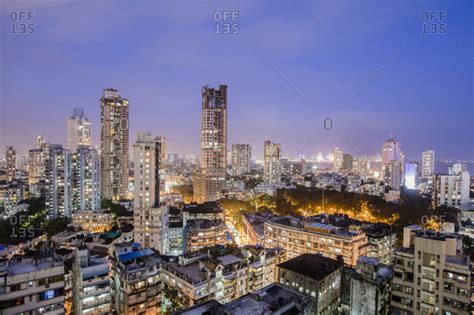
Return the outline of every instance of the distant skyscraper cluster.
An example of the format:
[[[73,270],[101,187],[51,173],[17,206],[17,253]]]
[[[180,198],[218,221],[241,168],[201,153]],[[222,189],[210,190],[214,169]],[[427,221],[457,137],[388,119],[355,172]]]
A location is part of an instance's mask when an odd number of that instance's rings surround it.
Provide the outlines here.
[[[29,182],[33,185],[39,185],[44,175],[44,192],[46,200],[46,207],[52,217],[65,216],[70,216],[75,212],[86,210],[99,210],[101,205],[100,184],[100,159],[98,151],[91,148],[90,129],[90,122],[85,116],[83,110],[75,109],[72,117],[68,119],[67,137],[69,149],[63,148],[62,145],[45,143],[43,138],[38,142],[39,148],[33,149],[29,151],[31,172],[29,176]]]

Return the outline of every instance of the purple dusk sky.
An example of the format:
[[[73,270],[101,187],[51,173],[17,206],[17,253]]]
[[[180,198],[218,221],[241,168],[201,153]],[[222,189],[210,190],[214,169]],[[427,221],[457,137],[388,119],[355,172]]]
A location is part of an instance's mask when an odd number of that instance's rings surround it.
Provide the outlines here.
[[[1,29],[0,153],[4,153],[5,145],[13,145],[23,154],[35,146],[35,137],[42,134],[49,143],[66,143],[66,121],[75,107],[82,107],[92,123],[94,145],[99,145],[99,96],[104,88],[114,87],[130,101],[130,142],[135,142],[137,130],[150,130],[153,134],[166,136],[170,153],[199,153],[201,86],[225,84],[229,87],[228,143],[250,143],[256,156],[262,156],[264,139],[282,143],[283,156],[292,156],[309,141],[301,153],[310,156],[320,151],[327,152],[336,145],[354,155],[379,153],[382,141],[392,135],[401,142],[407,158],[420,158],[422,150],[435,149],[438,158],[474,159],[474,75],[474,1],[367,1],[45,1],[1,1]],[[234,20],[216,21],[216,12],[236,11]],[[35,29],[33,34],[12,34],[23,22]],[[227,22],[237,30],[239,34],[214,34],[217,28],[222,30]],[[333,129],[327,132],[323,127],[325,117],[333,120]],[[20,12],[34,12],[25,17]]]

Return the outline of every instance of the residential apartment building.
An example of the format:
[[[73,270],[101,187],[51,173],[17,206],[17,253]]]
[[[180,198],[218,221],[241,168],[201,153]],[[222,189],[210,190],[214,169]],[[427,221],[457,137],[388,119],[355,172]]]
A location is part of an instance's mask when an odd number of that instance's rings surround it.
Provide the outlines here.
[[[368,238],[368,242],[367,255],[370,258],[377,259],[381,264],[390,265],[393,260],[393,250],[396,246],[397,236],[390,225],[379,223],[373,223],[371,224],[363,224],[363,229],[366,234]]]
[[[403,238],[403,247],[394,251],[394,257],[391,305],[393,309],[393,314],[449,314],[466,315],[471,314],[471,296],[472,292],[471,283],[471,262],[469,257],[461,254],[461,238],[457,235],[440,233],[422,229],[417,226],[404,227]]]
[[[323,256],[319,254],[304,254],[281,263],[277,265],[278,273],[278,282],[299,292],[311,296],[313,303],[313,314],[323,315],[324,314],[336,314],[340,312],[341,292],[341,283],[342,271],[344,264],[341,260],[334,260]]]
[[[45,197],[46,209],[51,217],[65,216],[70,216],[73,211],[72,203],[73,199],[72,181],[73,171],[71,160],[71,154],[69,150],[63,149],[61,145],[55,144],[45,144],[43,148],[45,167]]]
[[[111,312],[111,281],[108,261],[106,257],[100,257],[92,255],[90,251],[86,247],[81,249],[77,249],[74,260],[72,272],[73,302],[73,306],[74,314],[86,314],[93,315],[106,314]]]
[[[393,138],[386,140],[383,144],[381,155],[382,159],[382,173],[383,179],[386,185],[390,186],[393,190],[399,190],[400,186],[404,184],[404,157],[403,153],[401,149],[401,143]]]
[[[129,138],[129,104],[128,99],[122,98],[117,90],[113,89],[105,89],[100,101],[101,113],[101,189],[102,198],[118,200],[127,197],[128,189]]]
[[[245,295],[226,304],[222,304],[214,300],[207,301],[197,305],[180,311],[175,314],[182,315],[200,315],[205,314],[222,315],[227,314],[231,315],[250,314],[296,314],[307,315],[314,314],[310,297],[276,283],[267,286],[261,289]]]
[[[334,152],[333,169],[336,171],[338,171],[342,169],[343,163],[343,152],[340,148],[336,147],[335,146]]]
[[[216,202],[206,202],[201,204],[193,203],[186,204],[183,206],[182,213],[183,222],[185,225],[188,220],[198,219],[217,220],[219,219],[224,220],[224,215],[222,207]]]
[[[35,253],[22,256],[15,256],[10,260],[2,260],[0,263],[0,310],[3,315],[16,314],[59,314],[63,312],[64,306],[64,266],[62,261],[57,259],[50,253]]]
[[[214,248],[208,248],[198,252],[189,253],[179,257],[178,261],[162,262],[163,300],[162,311],[174,311],[214,299],[221,303],[230,302],[253,291],[258,290],[276,281],[276,272],[275,267],[281,259],[281,251],[276,249],[266,249],[259,247],[228,248],[218,247]]]
[[[440,174],[435,176],[434,189],[432,196],[433,200],[433,206],[436,207],[441,205],[445,205],[449,207],[454,207],[462,209],[468,209],[470,201],[470,174],[466,171],[461,171],[459,172],[451,170],[451,174],[443,175]]]
[[[421,176],[424,178],[429,178],[435,175],[435,152],[432,150],[427,150],[422,153],[422,161]]]
[[[228,241],[226,236],[227,232],[227,227],[223,220],[194,219],[187,220],[183,230],[183,250],[186,252],[191,252],[199,250],[206,247],[210,247],[218,245],[226,245]]]
[[[251,146],[248,144],[232,144],[232,162],[233,176],[239,176],[245,174],[250,173],[251,150]]]
[[[72,172],[71,180],[72,190],[72,211],[75,212],[85,210],[91,210],[95,211],[99,210],[101,206],[100,175],[100,158],[97,150],[81,145],[76,147],[75,153],[71,154]]]
[[[213,201],[217,199],[217,195],[224,186],[226,177],[227,151],[227,85],[220,85],[218,90],[205,85],[202,89],[201,126],[201,166],[199,171],[195,173],[193,180],[194,192],[194,201],[201,203],[207,201]]]
[[[67,149],[74,153],[76,152],[79,146],[87,147],[91,147],[91,122],[85,117],[84,110],[80,108],[75,108],[73,111],[73,115],[68,119],[67,124]]]
[[[161,180],[160,176],[161,162],[161,147],[162,143],[159,137],[152,137],[151,132],[139,132],[137,136],[137,142],[133,145],[134,167],[134,237],[135,241],[141,243],[143,247],[148,248],[153,247],[161,253],[165,253],[167,249],[168,206],[160,206],[160,200]]]
[[[391,289],[392,270],[390,266],[382,264],[376,259],[363,256],[358,259],[355,273],[352,274],[350,282],[350,315],[386,315],[391,314],[390,309],[390,295]]]
[[[95,233],[99,233],[107,231],[111,229],[114,223],[114,221],[112,213],[103,211],[96,211],[86,210],[84,211],[80,211],[72,215],[72,222],[73,226],[80,228],[85,231],[89,231]]]
[[[122,243],[115,245],[115,252],[112,259],[112,309],[113,313],[128,315],[136,315],[141,314],[150,315],[159,314],[161,297],[160,263],[161,261],[159,255],[150,248],[140,249],[131,243]]]
[[[281,148],[280,144],[276,143],[272,143],[272,142],[268,140],[264,142],[264,184],[279,184],[281,181],[281,175],[282,171],[281,166]]]
[[[335,259],[339,256],[343,257],[344,263],[351,266],[355,266],[359,257],[367,255],[368,245],[368,239],[366,234],[360,227],[346,228],[324,223],[307,221],[291,217],[281,217],[264,222],[264,237],[266,246],[283,248],[286,252],[287,258],[291,259],[306,253],[320,253],[326,257]]]
[[[7,182],[10,182],[16,179],[16,151],[13,146],[7,146],[5,155],[6,167],[6,176]]]

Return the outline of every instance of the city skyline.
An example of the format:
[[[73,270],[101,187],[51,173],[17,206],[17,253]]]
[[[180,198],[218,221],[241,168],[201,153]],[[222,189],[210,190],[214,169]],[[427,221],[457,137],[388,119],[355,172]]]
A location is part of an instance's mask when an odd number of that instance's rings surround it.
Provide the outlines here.
[[[429,0],[271,1],[116,1],[3,1],[0,6],[2,33],[0,120],[0,314],[26,314],[188,314],[415,315],[474,315],[474,76],[474,1]]]
[[[91,4],[83,8],[25,2],[8,7],[34,11],[35,33],[29,36],[2,36],[5,46],[4,95],[2,101],[2,131],[0,151],[3,155],[6,145],[13,145],[21,155],[34,146],[37,135],[43,135],[47,142],[66,144],[64,122],[74,107],[83,107],[92,124],[93,146],[99,145],[100,122],[99,97],[104,88],[116,88],[130,101],[130,130],[133,142],[136,131],[145,129],[168,138],[169,152],[197,154],[199,150],[200,88],[205,85],[227,84],[229,88],[229,121],[228,144],[250,143],[255,157],[263,157],[263,142],[268,139],[282,144],[282,156],[293,156],[308,142],[300,153],[309,156],[321,151],[330,152],[335,145],[353,156],[378,154],[382,142],[391,135],[402,143],[407,158],[419,158],[423,150],[434,149],[439,159],[474,160],[472,131],[473,111],[472,80],[472,28],[466,27],[472,20],[472,3],[445,4],[447,34],[420,35],[423,25],[420,12],[438,9],[437,2],[379,6],[371,2],[360,5],[345,4],[335,7],[324,3],[306,4],[297,9],[289,9],[285,2],[281,7],[273,8],[260,4],[219,5],[209,4],[185,11],[178,4],[153,10],[154,6],[126,11],[129,18],[128,29],[118,24],[121,19],[100,20],[98,16],[104,8],[121,16],[126,5]],[[217,21],[213,13],[229,10],[238,10],[238,34],[214,35]],[[112,55],[107,53],[110,45],[118,47],[123,40],[127,47]],[[269,19],[263,22],[255,18],[263,9]],[[348,18],[346,13],[361,7],[364,11]],[[72,22],[58,30],[55,26],[66,18]],[[166,23],[150,17],[166,14]],[[331,119],[331,130],[324,130],[326,118]],[[331,35],[334,30],[350,35],[338,37]],[[89,36],[91,28],[97,28],[102,31]],[[468,135],[452,141],[452,134]],[[49,85],[38,85],[45,78],[49,78]],[[170,49],[162,49],[163,44],[169,44]],[[207,67],[212,62],[220,67]],[[7,18],[5,28],[11,29]],[[284,39],[289,45],[279,45]],[[121,30],[112,33],[106,29]]]

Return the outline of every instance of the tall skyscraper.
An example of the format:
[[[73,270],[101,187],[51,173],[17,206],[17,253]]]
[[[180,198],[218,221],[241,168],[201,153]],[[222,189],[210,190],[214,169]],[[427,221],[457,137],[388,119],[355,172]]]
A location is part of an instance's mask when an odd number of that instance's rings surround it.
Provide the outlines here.
[[[72,175],[72,168],[70,151],[57,144],[44,144],[43,149],[45,168],[46,187],[45,188],[45,199],[46,209],[51,217],[68,216],[72,215],[72,187],[71,183]]]
[[[76,152],[71,154],[72,170],[72,192],[73,198],[72,202],[73,212],[88,210],[100,210],[101,203],[100,192],[100,159],[97,150],[84,146],[79,146]]]
[[[6,162],[6,167],[7,181],[11,181],[15,180],[16,176],[16,151],[13,146],[8,146],[7,145],[5,158]]]
[[[156,136],[158,142],[159,142],[161,150],[160,163],[160,195],[164,195],[166,192],[166,175],[167,155],[167,145],[165,136]]]
[[[385,183],[391,187],[392,189],[399,190],[401,185],[404,183],[404,158],[403,153],[401,150],[401,143],[393,138],[387,140],[383,143],[382,154],[381,153],[382,161],[382,173]]]
[[[137,141],[133,146],[134,172],[134,240],[143,246],[148,248],[152,247],[164,253],[167,247],[167,206],[160,207],[160,179],[161,151],[162,139],[158,137],[152,137],[151,132],[138,132]]]
[[[233,175],[238,176],[245,174],[250,172],[251,148],[252,147],[248,144],[232,144],[232,163]]]
[[[202,106],[201,129],[201,167],[194,177],[194,200],[199,203],[216,200],[219,192],[224,185],[226,177],[227,133],[227,85],[220,85],[218,90],[207,86],[202,87]]]
[[[73,153],[77,152],[78,146],[84,146],[88,147],[91,146],[91,133],[90,129],[91,125],[90,121],[85,117],[83,109],[79,108],[75,108],[73,111],[73,115],[68,119],[67,124],[67,148]]]
[[[423,178],[432,177],[435,173],[434,174],[435,164],[435,152],[432,150],[427,150],[422,153],[422,168],[421,172]]]
[[[101,192],[102,198],[106,198],[115,200],[119,200],[126,197],[128,191],[129,133],[129,106],[128,99],[122,98],[117,90],[113,89],[105,89],[101,101]]]
[[[339,171],[342,168],[343,164],[343,153],[341,149],[335,146],[334,153],[333,167],[335,171]]]
[[[281,161],[280,163],[281,155],[281,148],[280,144],[276,143],[272,143],[272,142],[268,140],[264,142],[264,184],[277,184],[281,183]]]

